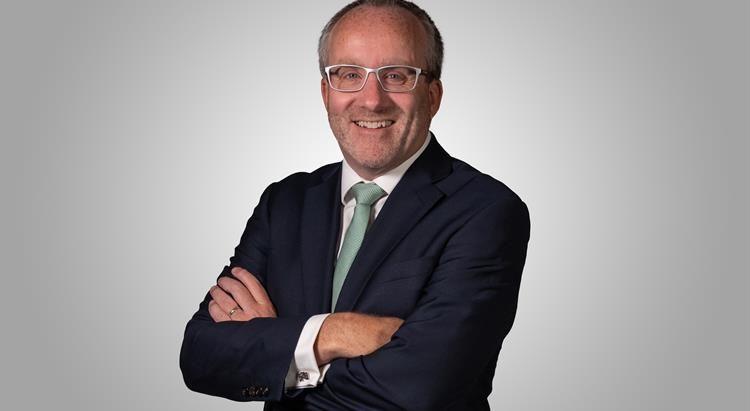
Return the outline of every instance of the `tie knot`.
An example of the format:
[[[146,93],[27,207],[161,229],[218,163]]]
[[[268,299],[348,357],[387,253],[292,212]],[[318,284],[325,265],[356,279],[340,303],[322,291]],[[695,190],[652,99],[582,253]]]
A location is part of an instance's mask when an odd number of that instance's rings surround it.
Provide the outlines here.
[[[374,183],[363,183],[361,182],[354,185],[350,190],[356,201],[357,205],[363,205],[370,206],[385,194],[384,190]]]

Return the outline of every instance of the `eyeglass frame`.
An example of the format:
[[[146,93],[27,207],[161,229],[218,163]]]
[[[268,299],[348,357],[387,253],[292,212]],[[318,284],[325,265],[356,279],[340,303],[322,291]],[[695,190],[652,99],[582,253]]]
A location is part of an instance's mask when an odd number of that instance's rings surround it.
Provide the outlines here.
[[[329,87],[336,91],[348,93],[357,92],[361,91],[366,85],[370,73],[375,73],[378,83],[383,91],[391,93],[404,93],[413,91],[416,87],[419,81],[420,75],[430,76],[430,72],[417,67],[405,65],[387,65],[376,68],[372,68],[351,64],[338,64],[329,66],[323,68],[326,75],[326,79]],[[404,67],[412,69],[416,71],[416,79],[411,89],[398,91],[387,90],[378,74],[380,70],[394,67]],[[355,90],[344,90],[334,87],[331,82],[330,75],[330,70],[339,67],[353,67],[365,70],[365,77],[360,88]]]

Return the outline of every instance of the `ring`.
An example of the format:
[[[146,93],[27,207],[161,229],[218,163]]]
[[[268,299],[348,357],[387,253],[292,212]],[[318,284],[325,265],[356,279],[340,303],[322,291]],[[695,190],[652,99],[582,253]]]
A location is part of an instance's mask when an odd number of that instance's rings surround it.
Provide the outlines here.
[[[238,306],[236,306],[228,312],[228,316],[230,317],[231,320],[232,315],[236,313],[241,308]]]

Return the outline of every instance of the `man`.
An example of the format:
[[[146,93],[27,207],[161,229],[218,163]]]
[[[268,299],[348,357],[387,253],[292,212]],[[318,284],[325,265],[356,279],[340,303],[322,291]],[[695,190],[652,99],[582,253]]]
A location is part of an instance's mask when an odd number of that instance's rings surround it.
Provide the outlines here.
[[[443,49],[441,36],[427,13],[408,1],[365,1],[352,2],[333,17],[320,37],[321,91],[331,127],[345,160],[308,173],[297,173],[267,187],[249,221],[232,258],[186,328],[180,362],[186,384],[193,390],[240,401],[264,400],[268,410],[343,409],[473,410],[489,408],[487,398],[502,341],[513,323],[529,231],[528,212],[523,202],[501,183],[448,156],[428,129],[432,118],[439,109],[442,96],[441,70]]]

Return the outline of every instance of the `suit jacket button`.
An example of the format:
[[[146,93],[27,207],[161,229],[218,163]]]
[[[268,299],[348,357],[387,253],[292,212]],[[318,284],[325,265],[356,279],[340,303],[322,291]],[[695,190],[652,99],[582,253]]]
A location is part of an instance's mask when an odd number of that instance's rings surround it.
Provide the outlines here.
[[[258,394],[258,387],[254,386],[250,386],[243,389],[241,393],[242,396],[245,397],[253,398],[257,396]]]
[[[269,393],[269,388],[266,386],[265,386],[261,388],[260,396],[267,396]]]

